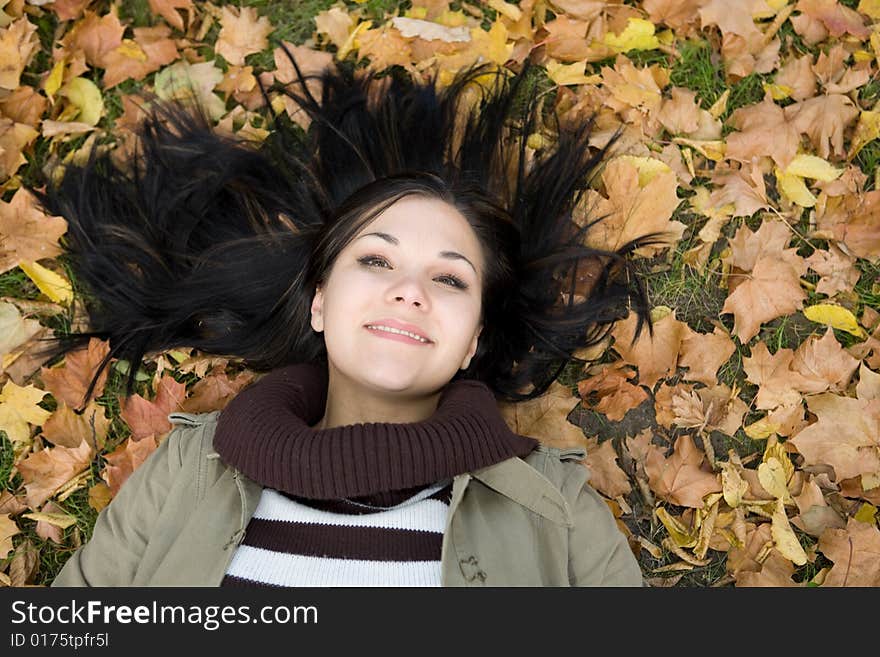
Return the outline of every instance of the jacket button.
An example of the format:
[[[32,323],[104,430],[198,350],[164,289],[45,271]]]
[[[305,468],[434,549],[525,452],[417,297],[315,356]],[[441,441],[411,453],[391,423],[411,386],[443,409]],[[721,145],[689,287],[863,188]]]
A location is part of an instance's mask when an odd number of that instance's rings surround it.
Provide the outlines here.
[[[461,559],[459,563],[462,572],[466,580],[469,581],[479,580],[481,582],[485,582],[487,576],[479,567],[476,557],[471,556],[466,559]]]

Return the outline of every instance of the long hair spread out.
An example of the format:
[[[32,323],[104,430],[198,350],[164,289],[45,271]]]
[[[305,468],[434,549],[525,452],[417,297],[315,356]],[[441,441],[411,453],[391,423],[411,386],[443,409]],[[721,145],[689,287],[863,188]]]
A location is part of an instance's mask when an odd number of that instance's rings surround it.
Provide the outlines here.
[[[538,150],[527,149],[528,136],[546,127],[540,104],[526,84],[532,68],[527,62],[518,74],[486,63],[463,68],[446,87],[396,74],[377,75],[335,66],[306,76],[288,52],[299,78],[294,84],[265,90],[265,114],[271,130],[265,141],[252,143],[218,134],[202,109],[173,102],[152,102],[138,132],[136,155],[123,163],[94,148],[86,164],[67,167],[61,181],[36,194],[47,212],[67,218],[66,254],[88,314],[90,331],[58,337],[51,350],[54,357],[81,347],[93,336],[109,340],[110,352],[101,369],[115,357],[130,361],[126,392],[132,392],[135,372],[145,355],[178,347],[193,347],[205,353],[237,357],[256,371],[326,358],[322,336],[310,330],[308,309],[316,280],[310,274],[322,236],[360,189],[406,175],[444,181],[450,190],[476,190],[507,218],[518,237],[503,299],[484,297],[485,325],[480,350],[464,375],[484,381],[500,399],[515,401],[542,395],[578,349],[598,343],[614,322],[632,309],[639,317],[636,336],[649,321],[645,293],[625,256],[636,247],[660,241],[653,234],[607,254],[584,246],[588,230],[601,216],[577,226],[572,212],[608,151],[589,147],[590,123],[563,130],[556,119],[554,139]],[[271,109],[269,92],[285,93],[308,119],[307,131]],[[590,278],[588,294],[576,294],[578,282],[586,269]]]

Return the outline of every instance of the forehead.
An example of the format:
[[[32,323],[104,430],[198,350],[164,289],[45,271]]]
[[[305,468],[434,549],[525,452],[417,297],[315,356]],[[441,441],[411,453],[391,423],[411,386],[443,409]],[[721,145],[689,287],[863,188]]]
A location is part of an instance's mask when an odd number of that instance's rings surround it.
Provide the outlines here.
[[[372,221],[360,229],[355,239],[366,233],[380,231],[392,235],[398,239],[401,247],[418,247],[435,251],[448,250],[458,251],[469,258],[476,264],[481,258],[481,248],[476,234],[468,222],[457,209],[442,200],[410,195],[399,200],[387,208]]]

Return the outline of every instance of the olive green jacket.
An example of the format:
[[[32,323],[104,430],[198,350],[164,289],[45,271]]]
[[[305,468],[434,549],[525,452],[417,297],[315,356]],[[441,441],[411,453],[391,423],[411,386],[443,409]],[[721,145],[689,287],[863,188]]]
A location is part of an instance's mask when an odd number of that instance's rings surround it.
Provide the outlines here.
[[[441,555],[441,586],[643,586],[640,568],[605,502],[586,482],[590,472],[576,460],[584,458],[583,448],[562,450],[541,445],[523,459],[516,457],[454,478]],[[147,461],[132,474],[111,503],[99,514],[91,540],[73,554],[54,581],[53,586],[219,586],[260,498],[263,487],[222,462],[211,446],[219,412],[202,414],[175,413],[168,417],[176,426]]]

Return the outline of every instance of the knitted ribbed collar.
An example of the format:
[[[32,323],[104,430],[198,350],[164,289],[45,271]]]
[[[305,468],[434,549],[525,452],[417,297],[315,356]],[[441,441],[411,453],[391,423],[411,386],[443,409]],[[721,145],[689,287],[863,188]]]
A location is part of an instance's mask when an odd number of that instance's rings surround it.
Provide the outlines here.
[[[410,423],[362,423],[318,430],[308,425],[317,423],[325,412],[328,379],[325,365],[297,364],[272,371],[241,392],[220,413],[213,443],[222,460],[260,484],[295,496],[312,499],[337,499],[355,497],[428,485],[514,457],[528,455],[540,442],[511,432],[499,410],[494,395],[484,383],[473,380],[455,380],[442,392],[436,412],[427,420]]]

